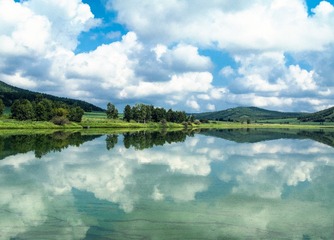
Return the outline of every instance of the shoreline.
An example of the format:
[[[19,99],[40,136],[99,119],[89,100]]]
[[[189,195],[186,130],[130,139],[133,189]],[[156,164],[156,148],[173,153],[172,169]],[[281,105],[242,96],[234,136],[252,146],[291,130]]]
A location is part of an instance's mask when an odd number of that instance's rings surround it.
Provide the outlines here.
[[[312,129],[334,129],[334,125],[308,124],[300,124],[256,123],[245,124],[241,123],[222,122],[208,123],[185,125],[178,123],[171,123],[169,122],[165,124],[151,122],[147,123],[126,122],[119,120],[106,120],[102,121],[96,120],[86,120],[80,123],[74,123],[72,122],[63,126],[56,125],[50,122],[36,121],[23,121],[9,120],[0,120],[0,131],[9,130],[25,130],[29,131],[46,130],[56,131],[59,130],[84,130],[95,129],[100,131],[107,130],[121,130],[125,131],[130,130],[161,130],[165,129],[170,130],[185,130],[208,129],[235,129],[259,128],[291,129],[299,129],[303,130]]]

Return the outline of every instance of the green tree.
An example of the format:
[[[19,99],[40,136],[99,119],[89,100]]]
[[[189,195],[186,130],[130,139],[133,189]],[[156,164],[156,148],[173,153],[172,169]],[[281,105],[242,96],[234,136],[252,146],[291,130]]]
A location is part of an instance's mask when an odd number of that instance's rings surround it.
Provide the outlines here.
[[[12,117],[13,119],[22,120],[30,120],[34,118],[34,110],[32,105],[30,101],[26,99],[21,99],[19,100],[15,100],[11,107],[11,111]]]
[[[35,106],[35,116],[37,121],[48,121],[52,119],[53,115],[53,110],[52,101],[47,99],[41,99]]]
[[[131,108],[131,106],[130,105],[126,105],[124,109],[124,113],[123,111],[124,117],[122,118],[126,121],[131,122],[129,121],[133,119],[133,114]]]
[[[166,120],[169,122],[173,122],[173,113],[172,109],[169,109],[166,113]]]
[[[195,117],[192,115],[190,115],[188,119],[190,122],[194,122],[195,121]]]
[[[178,111],[174,112],[175,117],[174,118],[174,122],[181,123],[182,123],[182,122],[187,120],[187,116],[185,112],[183,111]]]
[[[135,109],[136,109],[137,117],[137,121],[139,122],[143,122],[145,123],[147,121],[148,117],[148,107],[146,105],[142,104],[136,104]]]
[[[76,106],[78,107],[74,107],[70,108],[69,112],[68,117],[69,120],[75,122],[81,122],[82,118],[84,114],[84,110],[80,107]]]
[[[152,120],[155,122],[159,122],[164,119],[166,119],[166,110],[163,108],[154,108],[152,115]]]
[[[139,112],[136,104],[135,107],[134,105],[131,109],[133,119],[132,117],[132,119],[138,122],[139,122]]]
[[[107,114],[107,118],[112,119],[117,119],[118,117],[118,111],[116,107],[112,103],[108,103],[107,105],[107,109],[106,114]]]
[[[0,99],[0,116],[3,115],[5,108],[5,106],[2,99]]]
[[[63,117],[67,117],[68,115],[68,111],[67,109],[62,107],[57,107],[59,108],[55,108],[54,111],[54,116]]]

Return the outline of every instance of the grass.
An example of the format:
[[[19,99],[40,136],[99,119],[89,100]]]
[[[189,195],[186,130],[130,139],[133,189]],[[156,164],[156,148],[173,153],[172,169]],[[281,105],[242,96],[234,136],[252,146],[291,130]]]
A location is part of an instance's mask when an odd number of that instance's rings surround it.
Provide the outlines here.
[[[0,122],[0,129],[80,129],[83,127],[76,123],[73,123],[67,124],[63,126],[56,125],[50,122],[44,121],[19,121],[11,119],[1,119]]]
[[[105,112],[85,112],[83,118],[84,119],[107,119],[107,116]]]
[[[147,123],[138,123],[133,121],[129,122],[126,122],[122,120],[116,119],[92,118],[83,118],[82,122],[79,124],[85,128],[124,128],[124,129],[128,128],[132,128],[153,129],[160,129],[164,127],[161,123],[155,123],[151,122]],[[183,128],[183,124],[171,123],[167,123],[164,128]]]
[[[296,118],[285,118],[283,119],[277,119],[265,120],[261,120],[257,121],[257,123],[268,124],[286,124],[303,125],[320,125],[333,126],[334,128],[334,122],[326,122],[322,123],[316,122],[302,122],[300,121]]]
[[[163,128],[168,129],[186,129],[182,124],[174,123],[167,123],[165,126],[160,123],[139,123],[132,121],[128,122],[118,119],[107,119],[105,112],[86,112],[84,115],[81,123],[72,123],[62,126],[56,125],[50,122],[42,121],[19,121],[11,119],[6,114],[0,118],[0,130],[22,129],[35,130],[42,129],[58,130],[75,129],[79,130],[84,129],[100,129],[99,132],[107,132],[111,130],[120,131],[128,131],[132,129],[137,130],[158,130]],[[249,123],[251,124],[232,122],[228,122],[212,121],[208,123],[198,125],[194,124],[187,126],[187,129],[213,129],[260,128],[294,129],[315,129],[334,128],[334,123],[326,123],[322,124],[310,122],[308,123],[301,123],[295,118],[288,118],[284,119],[280,119],[257,121],[257,123]]]

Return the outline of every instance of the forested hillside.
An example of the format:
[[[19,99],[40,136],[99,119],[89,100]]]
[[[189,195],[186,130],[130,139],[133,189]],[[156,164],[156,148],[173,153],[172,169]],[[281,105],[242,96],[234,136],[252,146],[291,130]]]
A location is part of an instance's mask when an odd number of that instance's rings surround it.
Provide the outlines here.
[[[237,108],[232,108],[225,110],[220,111],[203,113],[195,114],[194,115],[196,119],[204,120],[204,119],[208,120],[231,121],[239,121],[252,120],[250,121],[272,119],[295,118],[300,117],[305,115],[305,113],[285,112],[274,111],[263,109],[256,107],[235,107]]]
[[[327,109],[303,116],[302,116],[297,119],[303,122],[334,122],[334,107],[332,107]]]
[[[41,93],[31,91],[12,86],[0,81],[0,99],[2,99],[5,106],[10,107],[16,99],[26,99],[30,101],[34,101],[38,98],[44,98],[48,99],[52,101],[59,101],[64,103],[68,105],[75,105],[82,108],[83,110],[87,112],[92,111],[104,111],[103,109],[94,105],[84,101],[67,98],[57,97],[52,95]]]

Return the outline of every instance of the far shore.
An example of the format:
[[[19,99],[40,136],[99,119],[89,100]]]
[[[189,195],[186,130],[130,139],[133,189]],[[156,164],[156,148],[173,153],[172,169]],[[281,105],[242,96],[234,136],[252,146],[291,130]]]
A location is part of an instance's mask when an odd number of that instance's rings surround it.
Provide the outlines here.
[[[160,130],[180,130],[187,129],[185,130],[208,129],[235,129],[260,128],[291,129],[334,129],[334,124],[328,124],[304,123],[300,124],[292,123],[294,124],[278,123],[253,123],[223,122],[213,122],[197,124],[193,123],[184,124],[167,122],[166,124],[150,122],[146,123],[128,122],[122,120],[100,119],[85,119],[80,123],[70,123],[62,126],[54,124],[50,122],[36,121],[18,121],[11,119],[4,119],[0,120],[0,131],[7,130],[21,130],[19,131],[27,130],[33,132],[39,130],[90,130],[94,129],[100,132],[109,132],[111,129],[120,132],[125,132],[131,130],[153,130],[151,131]]]

